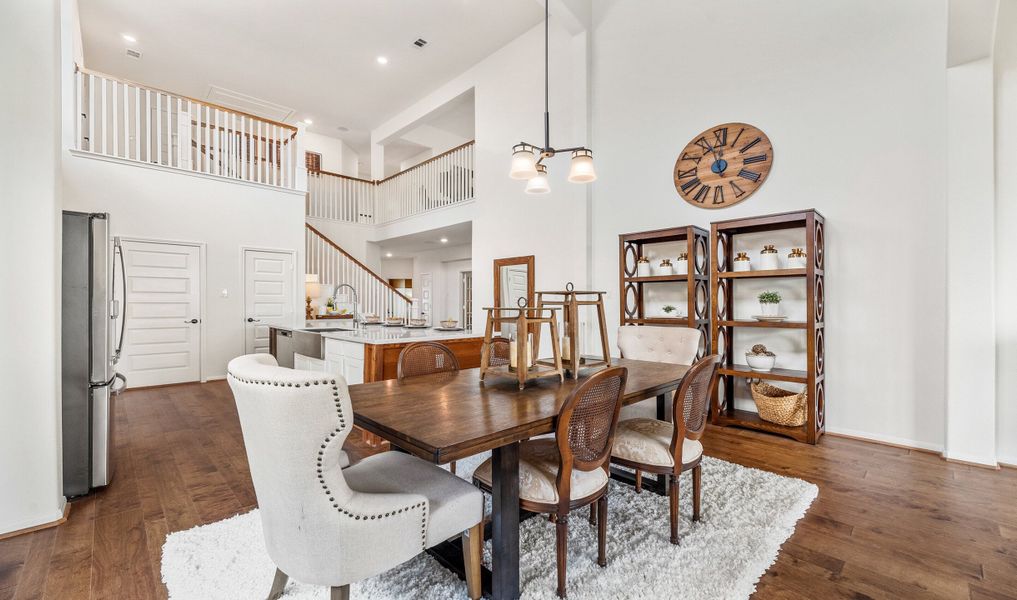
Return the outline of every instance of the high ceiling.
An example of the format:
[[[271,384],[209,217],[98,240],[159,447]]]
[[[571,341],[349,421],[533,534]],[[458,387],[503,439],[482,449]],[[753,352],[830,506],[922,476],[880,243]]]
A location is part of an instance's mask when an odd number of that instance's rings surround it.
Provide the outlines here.
[[[412,258],[421,252],[443,248],[471,244],[472,242],[472,222],[465,222],[386,240],[378,243],[382,258]],[[440,242],[444,238],[448,242]],[[391,257],[386,255],[392,253]]]
[[[337,0],[177,0],[170,2],[139,2],[135,0],[80,0],[80,14],[86,67],[199,99],[207,99],[212,85],[293,111],[286,121],[292,123],[308,118],[313,120],[311,131],[344,139],[367,160],[370,130],[541,21],[544,12],[534,0],[373,0],[369,1]],[[127,57],[128,46],[142,53],[140,60]],[[422,50],[412,43],[420,37],[428,42]],[[389,64],[378,64],[377,56],[386,56]],[[124,35],[133,36],[137,42],[125,42]]]

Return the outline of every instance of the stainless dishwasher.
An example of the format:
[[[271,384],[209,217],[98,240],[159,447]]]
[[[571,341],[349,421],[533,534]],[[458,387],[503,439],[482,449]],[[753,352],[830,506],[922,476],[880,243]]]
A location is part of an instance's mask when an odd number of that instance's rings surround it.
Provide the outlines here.
[[[275,339],[275,357],[279,366],[290,368],[294,368],[294,356],[293,335],[292,331],[273,328]]]

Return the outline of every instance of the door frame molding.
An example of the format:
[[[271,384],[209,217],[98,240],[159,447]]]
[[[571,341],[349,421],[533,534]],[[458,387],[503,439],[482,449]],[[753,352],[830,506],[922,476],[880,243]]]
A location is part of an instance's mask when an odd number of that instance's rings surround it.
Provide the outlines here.
[[[198,362],[199,370],[199,382],[206,384],[208,380],[206,370],[204,366],[204,360],[207,354],[206,307],[207,273],[207,244],[204,242],[177,240],[136,236],[120,235],[115,237],[119,237],[122,242],[131,242],[164,244],[194,247],[198,248],[199,258],[198,294],[199,298],[199,333],[200,337]],[[126,306],[121,309],[122,314],[126,314]]]
[[[241,324],[243,331],[240,357],[247,353],[246,340],[246,323],[245,319],[246,307],[246,266],[245,255],[247,251],[283,253],[291,255],[293,259],[293,294],[291,299],[293,303],[294,321],[291,325],[296,325],[296,321],[300,321],[304,319],[296,319],[297,315],[303,315],[304,305],[303,301],[304,295],[300,286],[303,280],[302,276],[306,267],[298,267],[300,255],[297,250],[291,249],[246,245],[242,244],[239,248],[239,271],[241,275],[241,290],[243,294],[243,308],[241,318]]]

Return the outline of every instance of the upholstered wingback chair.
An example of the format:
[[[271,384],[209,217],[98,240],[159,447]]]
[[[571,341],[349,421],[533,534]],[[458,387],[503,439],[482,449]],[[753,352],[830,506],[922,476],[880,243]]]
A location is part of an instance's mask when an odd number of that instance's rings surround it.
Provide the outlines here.
[[[694,328],[659,326],[621,326],[618,330],[618,346],[623,358],[688,365],[692,365],[695,361],[698,353],[702,333]],[[657,418],[656,405],[651,402],[639,402],[623,408],[622,419],[633,418]],[[670,399],[664,413],[670,414]]]
[[[258,354],[239,357],[228,364],[228,379],[236,400],[268,552],[278,569],[269,599],[280,596],[289,576],[306,583],[332,587],[332,598],[348,598],[349,584],[386,571],[438,543],[464,531],[464,550],[470,598],[480,597],[479,573],[482,538],[483,494],[473,486],[435,466],[406,454],[387,452],[369,457],[344,470],[340,468],[341,448],[352,427],[354,417],[346,383],[341,377],[278,367],[273,356]]]

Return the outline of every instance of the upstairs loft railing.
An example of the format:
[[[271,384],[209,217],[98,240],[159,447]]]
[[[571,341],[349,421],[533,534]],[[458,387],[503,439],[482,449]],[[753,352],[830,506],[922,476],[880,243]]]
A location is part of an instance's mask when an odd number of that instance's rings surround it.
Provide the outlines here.
[[[329,285],[350,284],[357,290],[360,309],[365,314],[373,314],[383,317],[392,316],[406,318],[410,313],[411,300],[397,290],[377,274],[368,268],[311,225],[306,223],[305,250],[306,272],[319,275],[320,281]]]
[[[475,141],[471,141],[380,181],[360,179],[324,171],[308,172],[307,216],[362,224],[380,224],[454,205],[473,199],[474,159]]]
[[[298,189],[298,166],[302,166],[303,156],[298,156],[295,127],[78,67],[75,74],[76,126],[76,149],[85,152],[284,188]]]

